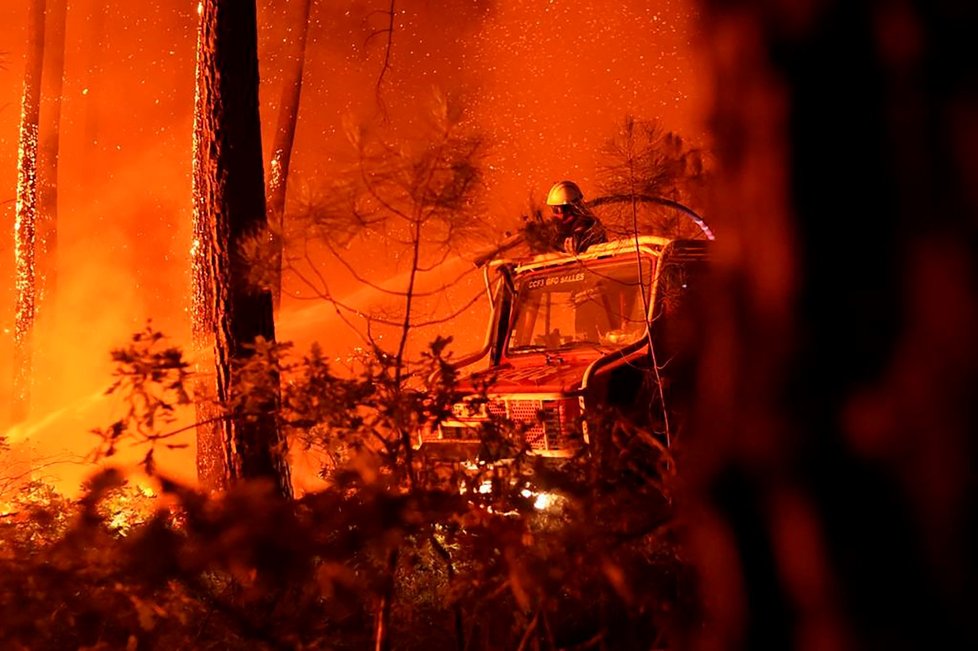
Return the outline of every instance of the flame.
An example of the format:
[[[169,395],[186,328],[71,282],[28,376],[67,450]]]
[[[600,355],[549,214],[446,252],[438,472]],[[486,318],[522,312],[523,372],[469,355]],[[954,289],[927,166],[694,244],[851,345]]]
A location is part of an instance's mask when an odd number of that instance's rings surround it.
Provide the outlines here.
[[[206,305],[193,305],[191,264],[203,248],[192,227],[193,120],[197,103],[193,73],[200,17],[208,8],[198,1],[195,14],[142,3],[123,3],[109,12],[99,3],[69,14],[67,31],[82,36],[67,43],[59,176],[58,294],[53,329],[32,331],[37,375],[32,419],[10,429],[7,436],[46,451],[68,448],[80,454],[92,445],[87,429],[106,424],[109,405],[98,398],[110,375],[109,349],[123,343],[151,317],[161,330],[181,342],[192,341],[190,321]],[[695,9],[689,0],[649,8],[649,2],[626,0],[609,15],[596,0],[584,0],[572,9],[557,3],[450,3],[454,11],[425,12],[421,5],[401,11],[395,42],[403,44],[384,84],[391,117],[408,125],[428,118],[417,111],[433,84],[462,97],[472,124],[498,145],[486,163],[488,219],[504,230],[517,220],[531,190],[549,187],[555,178],[571,176],[593,186],[595,152],[614,123],[626,112],[663,118],[665,126],[700,139],[708,91],[691,27]],[[311,26],[296,143],[290,165],[290,202],[304,183],[328,176],[346,163],[344,116],[365,117],[375,109],[375,81],[382,53],[368,37],[374,27],[352,8],[322,6]],[[19,247],[4,258],[17,264],[16,292],[22,297],[16,319],[1,325],[0,405],[12,403],[13,342],[26,340],[30,326],[34,237],[25,219],[35,197],[19,192],[17,204],[0,205],[18,233]],[[342,325],[331,306],[307,310],[282,300],[281,338],[327,342],[326,355],[341,357],[361,342]],[[274,96],[282,73],[275,66],[289,27],[268,12],[259,20],[264,47],[262,115],[269,130],[278,116],[266,99]],[[23,59],[25,3],[0,3],[0,38],[11,62]],[[0,140],[0,169],[11,170],[37,154],[37,130],[27,126],[21,143]],[[375,246],[351,261],[374,279],[400,274],[393,250]],[[348,280],[330,289],[366,313],[376,298]],[[456,329],[456,347],[466,336],[478,347],[485,333],[484,319],[469,314],[470,320]],[[13,134],[24,112],[0,111],[0,127]],[[58,487],[70,487],[83,472],[66,464]],[[24,165],[18,182],[26,187],[37,181],[30,165]],[[322,256],[325,278],[344,273]],[[576,20],[570,12],[602,17],[596,22]],[[179,470],[194,467],[185,456],[176,456]],[[0,413],[0,432],[11,424]],[[18,101],[13,92],[0,105]]]

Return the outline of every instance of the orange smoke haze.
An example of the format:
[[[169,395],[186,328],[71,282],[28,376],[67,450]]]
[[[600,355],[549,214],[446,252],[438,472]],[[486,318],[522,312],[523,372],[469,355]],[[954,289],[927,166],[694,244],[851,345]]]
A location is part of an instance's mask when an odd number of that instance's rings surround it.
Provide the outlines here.
[[[59,177],[59,256],[57,305],[47,306],[35,334],[37,380],[30,419],[7,433],[18,444],[29,444],[33,458],[74,458],[88,453],[95,441],[87,429],[110,423],[118,406],[98,396],[110,382],[109,349],[121,345],[149,319],[179,345],[188,342],[191,147],[196,5],[174,0],[149,3],[82,1],[69,3]],[[406,0],[398,2],[391,63],[380,90],[394,128],[419,119],[434,88],[463,103],[469,123],[485,132],[490,146],[486,179],[488,218],[501,231],[514,228],[530,197],[541,198],[552,182],[566,177],[578,181],[586,195],[595,191],[597,152],[626,114],[656,119],[694,144],[708,148],[706,114],[710,100],[705,57],[701,55],[693,0],[650,2],[646,0]],[[347,3],[314,3],[290,188],[314,186],[346,152],[343,122],[376,117],[375,85],[383,62],[385,36],[368,38],[382,27],[388,3],[354,0]],[[0,326],[0,432],[8,430],[14,294],[12,228],[15,206],[19,103],[22,90],[27,1],[0,3],[0,40],[7,64],[0,72],[0,208],[7,226],[0,237]],[[271,2],[259,0],[263,138],[267,152],[277,115],[279,58],[291,31]],[[314,339],[330,343],[327,352],[340,356],[358,339],[333,319],[329,307],[286,302],[278,328],[279,338],[295,340],[301,349]],[[192,480],[192,452],[185,451],[160,458],[162,470]],[[337,278],[336,292],[368,302],[372,299],[325,259],[321,269]],[[443,329],[461,335],[458,347],[471,347],[482,339],[479,311],[466,324]],[[49,470],[68,490],[91,469],[85,465],[63,464]],[[362,272],[380,280],[397,274],[396,265],[373,254]],[[136,449],[123,457],[130,462],[144,452]]]

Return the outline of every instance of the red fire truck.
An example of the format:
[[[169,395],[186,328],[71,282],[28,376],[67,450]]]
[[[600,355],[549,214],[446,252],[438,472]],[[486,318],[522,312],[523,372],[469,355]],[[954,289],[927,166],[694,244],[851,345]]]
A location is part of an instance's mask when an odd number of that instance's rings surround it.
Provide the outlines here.
[[[596,244],[580,254],[547,253],[517,261],[492,261],[483,269],[492,308],[484,348],[458,362],[460,399],[454,404],[451,417],[419,434],[417,444],[423,454],[432,458],[473,459],[480,456],[487,433],[495,423],[506,422],[519,447],[530,454],[567,458],[589,444],[597,417],[603,414],[646,428],[667,445],[681,427],[680,408],[671,399],[689,388],[701,329],[694,307],[708,259],[709,240],[677,239],[645,235]]]

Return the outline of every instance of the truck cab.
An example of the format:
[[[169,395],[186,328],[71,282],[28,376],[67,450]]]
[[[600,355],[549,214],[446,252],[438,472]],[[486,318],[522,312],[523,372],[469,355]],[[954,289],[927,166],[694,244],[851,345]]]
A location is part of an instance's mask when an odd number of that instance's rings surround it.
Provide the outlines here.
[[[474,354],[457,361],[459,400],[452,406],[452,416],[419,434],[417,444],[424,454],[437,458],[477,458],[488,425],[501,420],[511,423],[520,447],[531,454],[549,457],[571,457],[590,443],[590,430],[599,414],[608,414],[653,431],[667,446],[680,424],[669,398],[678,384],[689,382],[699,329],[689,309],[706,266],[709,242],[646,235],[597,244],[578,254],[547,253],[519,261],[494,261],[484,268],[491,309],[484,347]]]

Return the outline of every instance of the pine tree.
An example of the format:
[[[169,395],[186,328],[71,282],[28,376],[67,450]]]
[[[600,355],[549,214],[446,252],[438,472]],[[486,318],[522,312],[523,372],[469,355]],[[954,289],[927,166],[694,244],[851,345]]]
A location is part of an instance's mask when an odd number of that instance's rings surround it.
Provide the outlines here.
[[[271,292],[255,283],[245,251],[250,241],[263,232],[267,224],[258,102],[257,22],[255,0],[204,0],[200,5],[194,145],[195,240],[194,245],[194,330],[197,343],[212,342],[215,373],[213,388],[220,405],[227,410],[227,419],[202,409],[217,427],[198,427],[198,473],[203,484],[214,488],[242,479],[271,479],[282,495],[292,495],[284,441],[278,429],[275,416],[276,392],[253,404],[243,398],[251,391],[238,368],[253,356],[256,343],[275,341]]]

